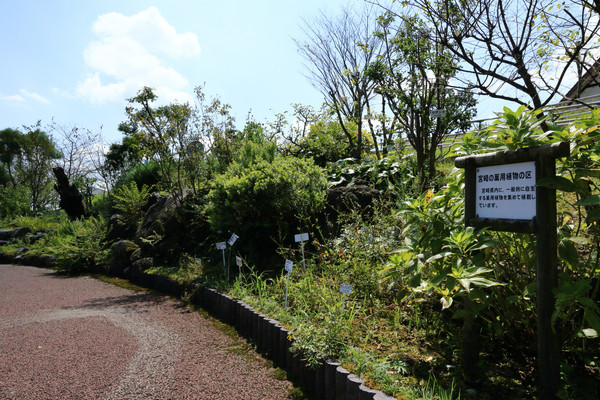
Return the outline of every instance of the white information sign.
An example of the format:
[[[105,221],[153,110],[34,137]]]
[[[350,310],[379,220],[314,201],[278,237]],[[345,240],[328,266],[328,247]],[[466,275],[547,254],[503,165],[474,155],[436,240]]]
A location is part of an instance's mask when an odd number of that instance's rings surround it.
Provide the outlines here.
[[[296,234],[295,237],[295,242],[301,242],[308,241],[309,237],[308,233],[304,233],[300,234]]]
[[[216,248],[219,250],[225,250],[226,248],[226,242],[219,242],[217,243],[216,244]]]
[[[290,260],[286,260],[285,263],[285,271],[289,273],[292,273],[293,267],[293,262]]]
[[[446,116],[446,110],[444,109],[432,109],[430,113],[431,117],[434,118],[442,118]]]
[[[353,286],[348,284],[341,284],[340,287],[340,292],[345,294],[349,294],[352,293],[353,289]]]
[[[475,214],[479,218],[529,220],[536,216],[536,180],[535,161],[476,168],[476,197]]]
[[[239,236],[234,233],[233,235],[232,233],[232,235],[228,241],[229,245],[232,246],[233,246],[233,245],[239,237]]]

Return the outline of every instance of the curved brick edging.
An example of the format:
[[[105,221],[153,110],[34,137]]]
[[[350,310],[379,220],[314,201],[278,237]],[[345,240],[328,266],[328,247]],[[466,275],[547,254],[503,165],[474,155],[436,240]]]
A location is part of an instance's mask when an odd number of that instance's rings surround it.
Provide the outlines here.
[[[256,343],[257,350],[287,372],[289,380],[305,388],[308,393],[318,399],[329,400],[391,400],[396,399],[378,390],[374,390],[365,386],[360,378],[345,369],[335,360],[329,360],[315,368],[309,368],[306,362],[300,355],[292,353],[290,349],[293,342],[289,337],[291,332],[283,327],[276,321],[262,314],[243,301],[234,299],[211,288],[202,287],[191,294],[189,302],[203,308],[216,318],[229,325],[235,327],[242,336]],[[178,297],[182,296],[187,288],[183,285],[165,276],[147,274],[140,272],[132,275],[130,279],[132,283]],[[48,268],[52,266],[52,258],[43,256],[19,258],[0,253],[0,263],[15,263]]]

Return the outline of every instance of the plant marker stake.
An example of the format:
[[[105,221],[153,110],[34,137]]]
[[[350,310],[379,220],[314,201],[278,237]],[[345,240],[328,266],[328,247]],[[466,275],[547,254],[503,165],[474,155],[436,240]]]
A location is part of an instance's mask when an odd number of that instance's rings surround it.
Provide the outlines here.
[[[285,308],[287,311],[288,306],[288,302],[289,284],[289,279],[293,269],[293,262],[289,260],[285,260],[285,271],[287,271],[286,284]]]
[[[241,280],[242,273],[243,261],[241,257],[240,256],[236,256],[236,265],[238,266],[238,270],[240,279]]]
[[[228,239],[227,243],[230,247],[228,260],[230,261],[233,250],[233,247],[239,236],[234,233],[233,233],[229,239]],[[229,280],[230,270],[230,263],[227,264],[226,273],[226,279]]]
[[[351,285],[345,284],[341,284],[340,287],[340,291],[343,295],[343,307],[345,307],[346,298],[348,293],[352,293],[353,289],[353,286]]]
[[[216,245],[217,249],[222,250],[223,264],[226,275],[228,275],[227,265],[226,264],[225,252],[226,246],[226,242],[218,242]]]
[[[235,242],[236,242],[238,238],[239,240],[239,236],[234,233],[233,233],[230,238],[229,237],[228,244],[231,246],[233,246]]]
[[[309,237],[308,233],[303,233],[301,234],[296,234],[295,237],[295,241],[301,243],[302,260],[303,270],[304,271],[306,271],[305,259],[304,250],[305,241],[308,241]]]

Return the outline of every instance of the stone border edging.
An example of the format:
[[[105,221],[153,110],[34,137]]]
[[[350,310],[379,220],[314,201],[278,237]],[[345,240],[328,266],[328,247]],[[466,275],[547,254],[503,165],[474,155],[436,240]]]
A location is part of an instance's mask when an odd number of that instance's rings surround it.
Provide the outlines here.
[[[396,399],[378,390],[371,389],[364,385],[362,379],[346,370],[335,360],[329,360],[314,368],[309,368],[306,362],[301,355],[292,353],[290,349],[293,341],[289,339],[291,332],[272,319],[260,313],[246,303],[207,287],[202,287],[191,294],[190,301],[193,305],[200,306],[222,322],[235,327],[242,336],[256,343],[257,350],[287,372],[289,379],[306,389],[307,393],[318,399],[329,400],[392,400]],[[130,281],[135,284],[149,288],[180,298],[188,288],[167,276],[147,274],[143,272],[131,273]],[[18,257],[0,253],[0,263],[15,263],[45,268],[51,268],[54,260],[46,256],[30,256]]]

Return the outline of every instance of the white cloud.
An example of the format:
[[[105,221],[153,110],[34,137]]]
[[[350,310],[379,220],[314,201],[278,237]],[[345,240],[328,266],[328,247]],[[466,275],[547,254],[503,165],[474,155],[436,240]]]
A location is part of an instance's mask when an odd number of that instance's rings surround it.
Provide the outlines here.
[[[45,104],[49,104],[50,102],[48,99],[36,93],[27,91],[26,89],[21,89],[19,93],[27,99],[31,99],[35,101],[40,102]]]
[[[114,12],[99,16],[92,27],[99,40],[90,43],[83,53],[85,62],[92,72],[77,86],[77,95],[96,103],[112,101],[121,101],[134,95],[143,86],[154,87],[159,98],[170,101],[191,101],[191,95],[184,91],[189,85],[188,80],[172,67],[168,66],[167,61],[198,56],[200,49],[197,36],[192,33],[179,34],[162,16],[155,6],[130,17]]]
[[[25,89],[20,89],[19,94],[9,95],[0,95],[0,99],[4,101],[15,103],[23,104],[30,100],[41,103],[48,104],[51,102],[48,99],[34,92],[31,92]]]

